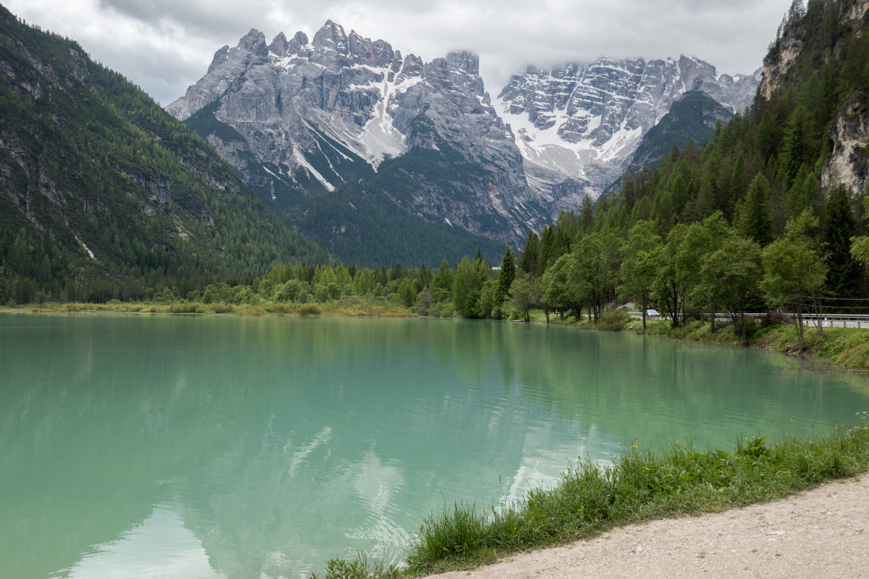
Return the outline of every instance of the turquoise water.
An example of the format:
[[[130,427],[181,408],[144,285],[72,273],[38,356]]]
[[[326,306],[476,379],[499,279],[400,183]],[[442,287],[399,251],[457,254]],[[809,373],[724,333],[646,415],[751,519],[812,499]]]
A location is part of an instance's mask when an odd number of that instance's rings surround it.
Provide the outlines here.
[[[0,321],[0,578],[268,578],[305,576],[336,556],[353,557],[360,550],[396,563],[424,516],[460,499],[486,505],[520,496],[527,488],[550,484],[576,457],[608,462],[624,445],[656,446],[669,439],[692,439],[696,445],[733,449],[736,437],[790,433],[792,416],[800,432],[826,430],[869,408],[866,378],[808,371],[792,359],[748,351],[697,348],[661,339],[533,325],[446,320],[196,317],[4,316]]]

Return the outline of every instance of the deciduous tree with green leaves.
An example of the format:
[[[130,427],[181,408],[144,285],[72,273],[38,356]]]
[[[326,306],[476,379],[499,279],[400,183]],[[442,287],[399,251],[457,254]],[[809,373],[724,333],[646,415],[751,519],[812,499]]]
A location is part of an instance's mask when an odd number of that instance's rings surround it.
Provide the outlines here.
[[[775,241],[764,249],[762,259],[765,272],[760,288],[768,304],[774,307],[791,308],[797,313],[798,328],[800,340],[804,338],[802,313],[805,306],[814,307],[815,300],[824,285],[827,273],[827,267],[810,234],[811,230],[819,228],[819,219],[806,210],[796,219],[788,220],[785,237]]]
[[[481,257],[477,257],[473,262],[466,256],[457,266],[453,281],[453,301],[456,313],[465,318],[474,318],[479,317],[478,304],[489,273],[489,267]]]
[[[657,274],[655,279],[654,292],[660,303],[659,307],[669,315],[673,328],[680,325],[680,313],[684,310],[685,296],[684,276],[680,274],[677,265],[677,254],[682,241],[687,233],[689,227],[684,224],[678,224],[670,230],[665,244],[660,245],[654,252]]]
[[[677,248],[675,260],[676,275],[681,282],[686,300],[690,300],[693,306],[702,308],[709,313],[713,332],[715,330],[715,314],[718,304],[718,294],[714,287],[714,279],[705,284],[700,273],[708,256],[727,239],[737,234],[726,222],[723,215],[719,210],[701,222],[691,224],[686,231]]]
[[[656,250],[661,244],[661,239],[651,222],[643,220],[637,222],[629,231],[627,240],[622,247],[623,259],[621,267],[621,290],[638,302],[642,309],[643,331],[646,331],[647,310],[650,302],[652,290],[656,276]]]
[[[762,275],[762,253],[759,245],[752,240],[733,235],[727,238],[717,249],[705,258],[699,273],[700,285],[713,303],[721,305],[728,312],[735,329],[743,344],[747,346],[747,337],[745,319],[745,311],[756,292]]]
[[[541,284],[539,279],[528,279],[523,277],[519,277],[513,282],[510,293],[511,295],[510,306],[522,313],[525,323],[530,322],[530,313],[531,309],[537,306],[540,300],[540,290]]]

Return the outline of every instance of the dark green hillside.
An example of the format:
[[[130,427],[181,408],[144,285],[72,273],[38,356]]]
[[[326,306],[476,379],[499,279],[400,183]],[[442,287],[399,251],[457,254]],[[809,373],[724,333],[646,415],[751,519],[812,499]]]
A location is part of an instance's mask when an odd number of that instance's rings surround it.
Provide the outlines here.
[[[702,148],[714,135],[716,123],[725,123],[732,118],[733,113],[701,91],[691,91],[683,95],[681,99],[673,104],[670,110],[659,123],[648,131],[634,155],[628,171],[633,173],[646,168],[652,169],[657,167],[660,159],[670,153],[674,147],[682,148],[689,141]]]
[[[298,223],[299,229],[322,244],[344,261],[368,267],[385,266],[396,263],[421,264],[436,268],[444,258],[456,262],[464,255],[475,253],[479,246],[486,259],[497,262],[504,250],[505,244],[474,235],[459,227],[454,227],[443,221],[433,223],[423,215],[411,214],[404,208],[411,205],[412,196],[419,193],[420,183],[425,183],[430,189],[433,204],[439,196],[448,200],[462,198],[462,192],[483,186],[486,176],[484,167],[468,163],[452,151],[447,143],[440,142],[438,150],[415,147],[400,157],[384,161],[376,173],[368,179],[348,184],[335,192],[309,201]],[[469,215],[470,219],[480,222],[491,231],[500,231],[509,226],[506,220],[483,221],[483,216]]]
[[[263,273],[276,264],[299,259],[327,260],[327,253],[271,216],[235,173],[202,139],[164,112],[157,103],[123,77],[90,60],[75,42],[23,25],[4,8],[0,7],[0,250],[0,303],[48,298],[104,299],[137,295],[142,285],[173,277],[245,275]]]
[[[390,266],[397,263],[435,267],[445,258],[458,261],[457,256],[472,254],[479,248],[485,258],[495,263],[504,250],[504,244],[473,235],[459,228],[453,228],[445,223],[435,224],[403,212],[396,203],[367,184],[344,187],[311,201],[297,221],[300,231],[321,244],[343,262],[366,267]]]
[[[384,160],[376,173],[368,163],[327,135],[315,131],[317,146],[301,152],[307,162],[328,182],[341,185],[331,193],[305,169],[262,163],[243,146],[232,154],[239,158],[233,162],[244,174],[246,183],[256,192],[265,206],[286,223],[320,244],[341,260],[366,267],[390,266],[397,263],[435,267],[445,258],[455,261],[480,247],[486,259],[498,260],[505,245],[440,221],[435,223],[423,216],[409,211],[413,195],[418,195],[423,184],[433,196],[462,200],[492,180],[485,166],[469,163],[441,139],[437,150],[415,147],[397,158]],[[245,140],[234,128],[218,120],[215,115],[220,106],[219,99],[183,121],[205,139],[219,139],[226,143]],[[502,216],[469,215],[486,232],[500,232],[511,226]],[[432,131],[421,118],[414,131]]]

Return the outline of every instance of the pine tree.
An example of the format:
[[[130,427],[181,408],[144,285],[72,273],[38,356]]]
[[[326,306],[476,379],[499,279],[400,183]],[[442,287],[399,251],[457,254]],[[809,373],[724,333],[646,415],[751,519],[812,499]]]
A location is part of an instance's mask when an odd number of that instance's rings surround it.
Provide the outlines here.
[[[755,141],[755,146],[760,155],[763,162],[767,162],[772,154],[776,151],[777,133],[775,123],[768,109],[764,113],[758,126]]]
[[[493,309],[497,310],[503,305],[504,301],[508,294],[515,275],[515,258],[512,250],[508,247],[502,259],[498,280],[493,299]]]
[[[730,179],[730,196],[732,205],[730,210],[734,209],[736,204],[743,198],[746,190],[745,179],[745,160],[744,155],[740,152],[737,158],[732,171]]]
[[[594,207],[592,201],[588,195],[585,195],[582,200],[580,216],[580,230],[583,234],[587,234],[592,231],[594,222]]]
[[[846,297],[854,295],[859,284],[860,268],[859,264],[853,257],[851,253],[851,239],[856,235],[856,225],[846,189],[841,186],[836,188],[831,192],[827,205],[827,211],[828,219],[825,233],[826,259],[828,270],[826,286],[830,294],[839,297]]]
[[[530,230],[525,246],[519,259],[519,269],[533,277],[537,276],[540,248],[540,240],[538,235]]]
[[[772,242],[772,224],[768,208],[767,199],[769,192],[769,181],[759,172],[749,186],[745,201],[741,206],[739,224],[739,229],[744,236],[754,240],[763,247]]]

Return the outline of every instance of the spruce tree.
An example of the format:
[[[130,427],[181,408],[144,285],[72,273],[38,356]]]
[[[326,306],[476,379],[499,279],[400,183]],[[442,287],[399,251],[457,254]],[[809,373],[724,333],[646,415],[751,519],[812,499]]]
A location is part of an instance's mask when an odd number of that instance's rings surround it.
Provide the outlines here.
[[[580,216],[580,229],[583,234],[587,234],[592,231],[594,223],[594,216],[595,212],[593,203],[589,196],[585,195],[582,200]]]
[[[508,294],[515,276],[515,258],[512,250],[508,247],[502,259],[498,280],[493,299],[493,309],[499,309],[503,304],[505,299]]]
[[[526,273],[533,277],[537,276],[538,265],[540,249],[540,240],[538,234],[530,230],[526,243],[519,260],[519,268]]]
[[[764,113],[758,126],[755,141],[755,146],[761,157],[763,162],[767,162],[772,154],[776,151],[777,133],[775,123],[768,109]]]
[[[860,266],[851,253],[851,240],[856,234],[856,224],[846,189],[840,185],[831,192],[827,205],[827,224],[825,233],[826,261],[828,268],[826,287],[830,294],[837,297],[846,297],[854,295],[859,284]]]
[[[769,244],[773,240],[771,219],[769,213],[767,199],[770,187],[769,181],[759,172],[749,186],[745,201],[741,207],[739,229],[744,236],[754,240],[763,247]]]

